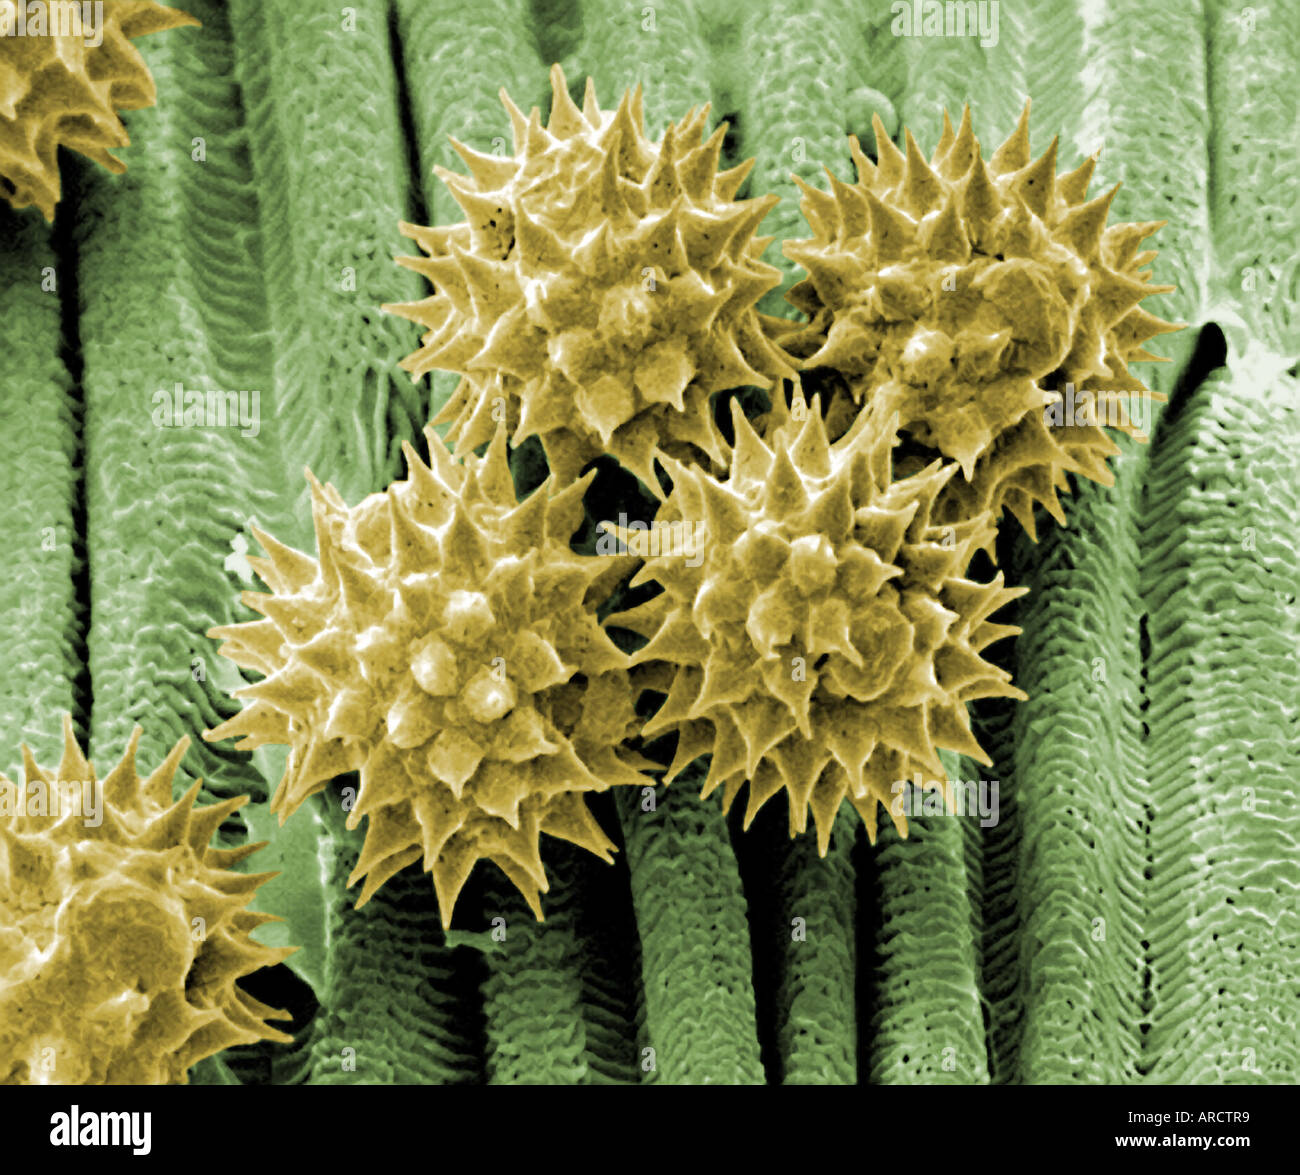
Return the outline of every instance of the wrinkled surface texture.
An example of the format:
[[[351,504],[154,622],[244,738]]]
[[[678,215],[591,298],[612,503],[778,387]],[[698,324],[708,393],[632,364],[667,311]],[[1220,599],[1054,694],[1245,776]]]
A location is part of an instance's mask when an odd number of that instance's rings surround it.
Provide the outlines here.
[[[158,104],[128,113],[123,175],[65,154],[62,200],[52,229],[36,209],[0,208],[0,432],[11,441],[0,479],[9,564],[0,596],[0,769],[18,779],[20,741],[48,764],[62,753],[57,714],[68,709],[92,759],[114,763],[138,721],[143,764],[240,711],[230,693],[251,683],[206,632],[258,620],[239,593],[258,590],[254,527],[315,558],[307,467],[351,506],[408,475],[401,450],[453,396],[462,376],[437,371],[414,385],[400,362],[421,349],[421,328],[378,307],[429,298],[428,282],[391,261],[419,253],[398,225],[453,225],[465,215],[432,169],[466,170],[446,136],[490,157],[512,151],[497,91],[550,115],[549,65],[562,64],[579,108],[588,74],[605,103],[642,81],[647,136],[704,102],[731,123],[718,168],[757,159],[737,198],[782,197],[761,225],[779,280],[756,310],[796,318],[782,294],[805,277],[779,241],[813,239],[791,172],[820,190],[854,179],[849,132],[871,151],[873,114],[904,153],[906,125],[927,161],[967,101],[987,158],[1014,129],[1028,97],[1034,160],[1058,134],[1058,175],[1100,151],[1089,195],[1117,190],[1108,223],[1168,221],[1152,238],[1154,291],[1141,309],[1189,328],[1144,344],[1169,364],[1138,363],[1137,377],[1168,401],[1145,401],[1145,446],[1111,430],[1113,486],[1082,478],[1060,497],[1064,527],[1039,510],[1037,545],[1013,522],[996,541],[997,567],[1026,593],[995,614],[1024,631],[981,654],[1029,696],[975,699],[970,732],[992,765],[943,750],[949,779],[998,780],[996,820],[909,813],[906,841],[884,820],[874,849],[851,807],[838,812],[822,858],[813,829],[790,841],[785,802],[766,803],[743,835],[744,794],[725,818],[697,763],[669,787],[618,786],[584,801],[616,849],[613,864],[555,837],[542,837],[545,922],[495,865],[472,870],[444,932],[431,878],[417,866],[394,874],[359,911],[349,885],[365,836],[348,826],[349,773],[304,800],[282,828],[268,807],[289,762],[283,748],[195,740],[176,769],[176,796],[202,776],[207,801],[251,795],[214,843],[270,839],[251,867],[283,871],[250,904],[286,917],[255,932],[266,945],[303,948],[260,976],[258,998],[293,1013],[292,1042],[238,1043],[190,1070],[200,1082],[1294,1082],[1300,1078],[1300,876],[1297,493],[1300,416],[1295,309],[1295,25],[1283,5],[1123,1],[1002,4],[996,44],[970,36],[894,36],[889,4],[757,0],[740,6],[525,0],[357,0],[345,10],[285,0],[199,0],[184,7],[203,23],[135,41],[156,83]],[[154,394],[176,388],[260,391],[257,426],[170,426]]]

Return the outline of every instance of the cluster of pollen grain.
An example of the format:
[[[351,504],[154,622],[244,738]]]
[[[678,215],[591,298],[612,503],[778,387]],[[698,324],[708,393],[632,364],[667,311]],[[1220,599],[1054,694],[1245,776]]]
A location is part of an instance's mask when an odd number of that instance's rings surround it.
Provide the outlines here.
[[[822,853],[846,799],[875,838],[879,803],[907,830],[893,799],[898,781],[944,775],[939,748],[988,761],[972,734],[967,703],[981,697],[1024,697],[981,651],[1016,629],[988,618],[1020,591],[969,576],[973,555],[990,550],[1004,508],[1033,535],[1037,504],[1063,521],[1058,495],[1071,472],[1109,484],[1114,443],[1101,425],[1140,435],[1124,403],[1150,394],[1128,372],[1149,337],[1173,328],[1138,305],[1156,292],[1141,244],[1158,223],[1105,225],[1113,194],[1086,199],[1095,160],[1057,176],[1055,144],[1031,161],[1026,116],[986,164],[966,113],[926,161],[909,132],[900,152],[876,119],[877,161],[851,140],[858,181],[802,190],[813,237],[784,247],[809,274],[788,295],[808,319],[796,324],[758,314],[757,301],[780,281],[755,231],[776,198],[735,199],[749,166],[718,171],[725,126],[706,138],[707,105],[648,139],[638,90],[602,112],[590,81],[579,109],[556,65],[549,122],[502,97],[514,128],[511,156],[484,155],[452,140],[470,174],[438,171],[466,218],[442,227],[403,226],[424,256],[398,259],[432,282],[430,297],[385,308],[423,326],[422,346],[402,363],[417,378],[436,369],[462,377],[434,424],[447,424],[455,459],[430,426],[428,465],[407,446],[408,478],[352,507],[312,478],[318,559],[259,535],[269,557],[253,561],[272,592],[244,596],[263,619],[218,630],[229,657],[266,678],[240,691],[247,708],[208,735],[292,748],[273,804],[285,817],[340,773],[358,771],[361,790],[348,820],[369,822],[353,881],[364,878],[361,903],[400,868],[419,862],[432,875],[445,925],[476,861],[493,860],[541,914],[543,831],[607,856],[611,846],[588,810],[584,793],[645,780],[630,737],[675,734],[671,778],[700,756],[712,756],[703,794],[722,789],[726,807],[749,782],[747,821],[778,791],[787,793],[792,835],[813,816]],[[581,470],[602,454],[614,457],[660,500],[651,523],[602,523],[597,550],[616,539],[616,559],[580,557],[569,544],[583,520]],[[617,650],[595,615],[632,558],[660,594],[610,619],[649,641],[632,659]],[[536,436],[550,468],[547,484],[519,503],[506,450]],[[759,433],[733,400],[731,442],[715,418],[715,394],[754,386],[772,393]],[[664,696],[650,720],[639,721],[632,700],[645,688]],[[825,389],[808,404],[802,383]]]

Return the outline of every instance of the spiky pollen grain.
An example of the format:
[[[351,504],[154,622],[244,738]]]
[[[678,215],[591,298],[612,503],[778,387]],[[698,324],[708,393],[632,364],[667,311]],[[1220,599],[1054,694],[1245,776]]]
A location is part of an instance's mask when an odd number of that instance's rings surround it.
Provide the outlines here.
[[[782,340],[806,369],[835,372],[853,405],[882,403],[885,411],[898,413],[903,437],[962,466],[940,497],[937,516],[950,521],[991,510],[996,520],[1005,506],[1033,537],[1035,503],[1064,523],[1057,490],[1068,490],[1067,472],[1112,485],[1107,458],[1119,451],[1105,425],[1143,440],[1127,406],[1153,395],[1128,371],[1131,362],[1156,359],[1140,345],[1155,334],[1177,329],[1138,306],[1142,299],[1174,288],[1152,284],[1144,267],[1156,256],[1139,245],[1164,222],[1105,225],[1114,190],[1086,201],[1095,156],[1068,174],[1056,174],[1056,140],[1038,160],[1030,160],[1027,107],[1013,135],[985,162],[966,110],[956,133],[944,114],[944,132],[931,160],[925,161],[909,131],[906,152],[899,151],[876,119],[877,159],[874,163],[851,141],[859,178],[850,186],[832,176],[829,193],[805,185],[802,206],[815,236],[785,244],[785,253],[809,272],[787,295],[811,320],[802,331],[785,331]],[[843,405],[832,415],[851,420]],[[899,471],[923,465],[924,455]]]
[[[42,769],[23,746],[24,782],[21,788],[0,774],[0,1084],[183,1084],[193,1063],[233,1045],[291,1038],[265,1022],[288,1017],[243,992],[236,980],[293,952],[255,943],[250,932],[276,917],[245,909],[259,885],[274,875],[236,872],[228,867],[262,846],[255,844],[229,850],[208,847],[215,829],[247,800],[246,796],[195,809],[201,781],[172,803],[172,780],[190,740],[183,738],[147,780],[138,778],[134,759],[142,730],[134,729],[122,760],[100,781],[77,743],[69,716],[64,719],[64,751],[57,769]]]
[[[409,476],[349,509],[334,489],[311,478],[318,560],[256,532],[269,557],[251,560],[272,593],[244,593],[244,600],[265,619],[216,629],[224,655],[266,679],[236,692],[247,708],[204,737],[244,736],[239,748],[286,743],[292,752],[272,805],[283,819],[340,773],[359,771],[360,786],[349,827],[368,817],[367,835],[351,881],[364,878],[360,905],[388,878],[416,860],[432,873],[443,922],[449,927],[456,898],[477,860],[492,860],[522,892],[539,918],[547,881],[538,846],[541,832],[566,839],[608,859],[613,846],[588,810],[583,793],[644,781],[635,755],[620,746],[636,725],[625,655],[616,648],[595,618],[595,609],[631,565],[629,560],[578,556],[567,543],[582,521],[586,478],[555,493],[553,477],[519,503],[509,471],[503,425],[484,456],[455,463],[432,427],[426,429],[431,465],[405,445]]]
[[[878,803],[885,804],[901,833],[907,827],[894,784],[922,770],[928,778],[944,778],[936,747],[948,748],[987,761],[970,731],[966,702],[988,696],[1024,697],[1001,671],[978,655],[990,643],[1019,630],[989,622],[988,616],[1021,591],[963,577],[971,553],[993,529],[988,514],[943,528],[933,518],[935,501],[957,466],[937,461],[909,478],[893,481],[890,457],[898,420],[866,413],[832,445],[818,404],[795,400],[796,412],[764,441],[733,404],[736,441],[730,478],[719,481],[703,470],[672,463],[673,488],[658,517],[704,527],[700,558],[683,560],[675,552],[649,559],[634,581],[655,580],[665,591],[610,620],[650,639],[634,658],[644,684],[667,695],[645,730],[646,737],[676,731],[678,741],[669,779],[701,755],[713,756],[703,794],[722,786],[727,809],[748,780],[750,787],[746,823],[779,790],[787,791],[791,836],[804,830],[811,809],[821,852],[826,853],[835,816],[847,797],[875,839]]]
[[[779,281],[779,271],[758,259],[768,240],[754,234],[776,197],[736,201],[748,164],[718,173],[725,124],[703,139],[709,107],[693,110],[655,142],[646,138],[639,94],[626,93],[614,113],[600,111],[590,81],[582,110],[571,101],[559,66],[554,67],[550,122],[544,128],[536,107],[527,120],[502,91],[514,128],[514,156],[484,156],[453,141],[472,174],[439,173],[467,217],[447,227],[402,226],[428,256],[397,260],[429,278],[437,292],[420,302],[385,307],[426,327],[422,347],[402,363],[416,378],[433,368],[458,373],[464,378],[434,423],[448,422],[458,456],[487,441],[501,413],[513,431],[512,444],[537,435],[559,483],[568,483],[594,457],[610,453],[658,495],[654,461],[660,450],[683,459],[725,463],[725,446],[712,417],[712,394],[746,385],[766,386],[794,372],[782,352],[769,341],[755,303]]]
[[[152,106],[157,98],[154,81],[132,38],[198,21],[182,11],[148,0],[104,0],[100,30],[81,24],[83,4],[28,6],[16,0],[0,0],[0,190],[16,209],[34,205],[51,221],[61,192],[57,153],[60,146],[79,152],[116,174],[125,171],[125,164],[108,152],[130,143],[118,111]],[[103,34],[99,44],[88,43]]]

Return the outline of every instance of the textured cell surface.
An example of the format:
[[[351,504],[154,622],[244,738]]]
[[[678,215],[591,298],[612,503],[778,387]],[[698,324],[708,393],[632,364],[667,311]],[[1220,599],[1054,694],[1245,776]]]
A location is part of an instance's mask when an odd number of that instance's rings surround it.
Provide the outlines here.
[[[200,782],[172,803],[172,778],[189,742],[182,740],[154,772],[141,781],[134,762],[141,731],[137,726],[121,760],[101,780],[85,758],[65,714],[63,756],[55,769],[41,769],[25,745],[22,786],[0,777],[0,1084],[155,1084],[185,1082],[191,1065],[234,1044],[293,1039],[265,1023],[288,1015],[257,1001],[237,985],[238,978],[282,960],[289,951],[258,945],[249,933],[274,917],[245,908],[265,876],[230,869],[262,845],[223,849],[208,846],[215,831],[248,797],[196,809]]]
[[[403,363],[417,377],[435,368],[465,376],[435,422],[450,422],[458,454],[487,441],[503,412],[515,441],[540,436],[552,472],[562,483],[572,480],[590,459],[609,452],[653,490],[659,489],[652,465],[658,452],[722,463],[726,453],[709,405],[712,394],[747,384],[766,386],[792,369],[764,335],[755,303],[780,280],[777,270],[756,259],[768,242],[754,233],[775,199],[735,200],[749,166],[717,171],[725,126],[703,139],[709,107],[698,107],[652,142],[645,134],[640,93],[625,92],[615,112],[601,112],[590,79],[582,110],[571,101],[558,65],[552,72],[553,105],[545,128],[535,107],[527,120],[503,92],[513,126],[514,156],[489,156],[457,144],[470,176],[438,171],[468,219],[448,227],[403,226],[428,257],[400,260],[435,284],[436,294],[418,303],[388,307],[427,328],[422,348]]]
[[[76,151],[118,174],[126,164],[109,151],[130,143],[118,111],[150,106],[158,99],[154,79],[131,40],[146,34],[199,22],[183,11],[147,0],[102,0],[102,26],[82,22],[82,12],[98,9],[101,5],[32,5],[27,18],[28,4],[19,0],[0,0],[0,190],[16,209],[34,204],[51,221],[61,190],[57,153],[60,146]]]
[[[251,524],[300,550],[313,550],[308,466],[351,504],[405,476],[402,451],[454,391],[459,375],[436,371],[414,384],[398,361],[420,348],[420,327],[377,307],[429,295],[424,277],[393,265],[393,253],[419,253],[397,224],[448,225],[465,217],[432,165],[463,171],[447,135],[488,156],[513,152],[498,90],[549,118],[551,63],[610,98],[641,83],[648,137],[702,101],[730,123],[718,169],[757,160],[738,197],[782,196],[762,224],[766,260],[785,275],[762,308],[795,319],[782,287],[804,276],[779,242],[811,237],[790,172],[825,189],[823,165],[852,184],[851,133],[873,155],[872,112],[902,150],[907,125],[930,161],[947,109],[1004,138],[1032,98],[1029,129],[1038,155],[1056,134],[1065,167],[1099,153],[1090,195],[1119,183],[1109,220],[1164,221],[1152,280],[1178,286],[1141,304],[1191,327],[1146,344],[1173,362],[1132,368],[1169,401],[1150,405],[1147,446],[1114,432],[1113,487],[1082,478],[1060,499],[1068,527],[1039,523],[1036,545],[1005,515],[995,550],[1008,582],[1031,588],[1003,611],[1023,633],[986,651],[1030,697],[974,701],[971,730],[994,765],[941,751],[947,778],[996,780],[999,805],[989,821],[910,813],[906,840],[885,820],[872,848],[856,812],[844,805],[822,858],[812,829],[791,840],[785,801],[768,802],[742,833],[743,805],[699,800],[706,759],[665,787],[616,786],[588,803],[618,851],[611,866],[579,846],[542,836],[546,921],[495,867],[473,870],[445,933],[434,888],[417,862],[389,879],[359,911],[349,885],[366,828],[346,829],[345,776],[280,825],[270,806],[288,748],[195,740],[177,768],[178,791],[203,776],[205,800],[251,795],[213,843],[270,840],[247,864],[279,872],[249,904],[285,917],[253,932],[258,941],[302,948],[246,982],[266,1004],[294,1010],[293,1041],[237,1045],[190,1068],[191,1083],[597,1082],[1294,1084],[1300,1077],[1300,757],[1300,550],[1295,542],[1300,416],[1296,379],[1295,74],[1300,28],[1279,5],[1135,0],[1001,4],[999,38],[895,36],[891,5],[822,0],[630,5],[621,0],[350,0],[345,9],[293,0],[189,0],[201,26],[134,41],[157,83],[158,104],[126,113],[125,175],[66,152],[57,223],[0,201],[0,435],[17,439],[0,471],[6,573],[0,598],[0,768],[20,779],[19,743],[57,763],[63,742],[48,716],[70,708],[96,762],[112,763],[139,722],[142,763],[240,711],[230,693],[259,676],[218,655],[208,629],[258,619],[238,598],[255,581]],[[180,380],[189,388],[261,389],[259,429],[152,426],[149,395]],[[587,494],[586,539],[594,522],[654,508],[609,494],[607,461]]]
[[[803,210],[815,236],[785,243],[785,253],[809,272],[788,294],[792,303],[810,316],[810,326],[785,337],[807,369],[828,368],[844,379],[843,395],[897,412],[906,437],[961,464],[962,476],[951,483],[938,513],[947,521],[1008,508],[1032,536],[1036,504],[1064,522],[1056,490],[1068,488],[1067,472],[1113,485],[1106,458],[1120,452],[1103,428],[1138,435],[1128,405],[1151,394],[1129,371],[1129,363],[1155,358],[1140,345],[1152,336],[1176,329],[1138,305],[1146,297],[1174,289],[1151,284],[1148,264],[1157,254],[1139,248],[1160,222],[1105,224],[1115,190],[1086,199],[1096,157],[1058,177],[1056,138],[1038,160],[1030,160],[1027,105],[1014,132],[985,163],[967,108],[955,133],[945,111],[944,132],[928,163],[909,130],[903,154],[875,115],[876,161],[851,140],[858,182],[846,185],[831,173],[830,193],[803,183]]]
[[[227,657],[267,677],[236,692],[248,707],[206,735],[210,740],[242,735],[241,748],[285,743],[292,751],[272,807],[287,816],[341,773],[359,771],[360,787],[348,824],[368,818],[366,843],[352,879],[364,878],[362,905],[391,875],[419,860],[432,873],[444,925],[449,926],[457,896],[478,859],[497,863],[541,917],[539,893],[549,887],[539,852],[539,833],[562,837],[607,859],[613,846],[589,813],[583,793],[645,780],[621,744],[637,728],[624,655],[609,641],[593,614],[621,568],[619,561],[577,557],[566,544],[582,517],[581,495],[591,477],[552,495],[549,481],[518,504],[501,426],[485,456],[455,464],[434,429],[426,429],[431,466],[406,444],[408,477],[350,509],[333,488],[312,481],[317,560],[255,531],[268,556],[249,561],[273,592],[243,594],[262,620],[212,630]]]
[[[612,621],[650,638],[634,662],[652,668],[645,680],[665,686],[666,700],[643,731],[648,736],[675,730],[680,735],[669,779],[704,753],[711,757],[703,795],[723,786],[725,808],[749,782],[748,824],[764,802],[783,789],[788,793],[791,833],[804,830],[811,809],[823,855],[842,802],[850,800],[875,842],[878,804],[883,804],[904,836],[908,825],[898,802],[901,781],[947,779],[937,747],[963,752],[989,764],[970,732],[967,703],[979,697],[1024,697],[980,651],[1019,629],[990,622],[989,616],[1021,592],[964,577],[972,550],[991,538],[988,514],[944,529],[932,517],[937,495],[957,467],[937,461],[906,479],[893,480],[891,457],[898,420],[865,413],[832,447],[817,402],[797,413],[765,443],[736,408],[736,441],[729,477],[720,483],[706,471],[670,463],[674,489],[655,519],[662,526],[704,524],[649,558],[633,582],[657,580],[665,591]]]

